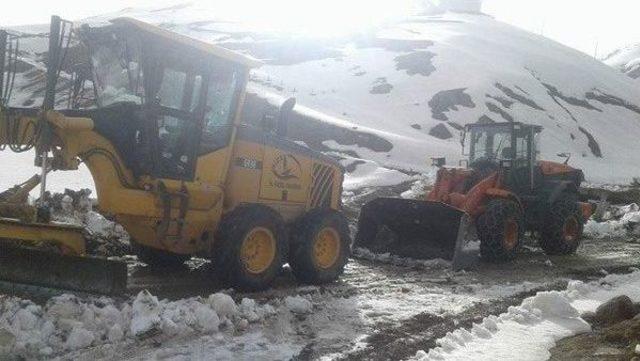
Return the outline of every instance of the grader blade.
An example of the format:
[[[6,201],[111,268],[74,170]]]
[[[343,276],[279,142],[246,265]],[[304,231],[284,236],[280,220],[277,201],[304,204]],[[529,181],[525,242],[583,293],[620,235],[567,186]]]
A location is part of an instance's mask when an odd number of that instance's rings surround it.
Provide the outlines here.
[[[355,243],[355,247],[364,248],[378,254],[390,253],[398,256],[424,260],[441,259],[451,261],[454,269],[461,269],[467,267],[477,259],[476,250],[473,243],[468,238],[470,223],[468,215],[463,211],[443,203],[401,199],[385,198],[379,198],[365,205],[361,211]]]
[[[55,244],[63,247],[53,247],[58,250],[62,249],[79,254],[84,254],[84,242],[80,228],[66,225],[44,224],[33,223],[29,224],[5,218],[0,218],[0,280],[13,284],[25,285],[64,290],[110,295],[117,295],[126,292],[127,274],[127,268],[124,262],[113,261],[94,257],[64,255],[53,250],[37,249],[36,247],[43,244]]]

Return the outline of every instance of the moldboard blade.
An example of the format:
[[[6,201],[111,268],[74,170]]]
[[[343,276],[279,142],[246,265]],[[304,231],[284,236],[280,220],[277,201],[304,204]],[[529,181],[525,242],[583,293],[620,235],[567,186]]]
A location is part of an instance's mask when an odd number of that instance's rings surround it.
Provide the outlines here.
[[[109,295],[117,295],[122,294],[126,291],[127,277],[127,268],[124,262],[89,257],[67,256],[54,253],[31,249],[6,245],[1,245],[0,250],[0,279],[9,282],[66,290]]]

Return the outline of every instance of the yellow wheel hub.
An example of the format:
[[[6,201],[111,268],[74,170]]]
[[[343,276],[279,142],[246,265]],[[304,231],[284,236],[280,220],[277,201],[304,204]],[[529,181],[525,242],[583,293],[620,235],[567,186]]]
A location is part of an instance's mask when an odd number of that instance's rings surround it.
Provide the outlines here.
[[[328,227],[321,230],[316,236],[314,240],[313,255],[316,264],[319,268],[327,269],[334,266],[340,255],[341,241],[339,234],[335,229]]]
[[[272,264],[276,255],[276,242],[275,237],[269,229],[262,227],[256,227],[247,234],[242,242],[240,255],[247,271],[253,274],[259,274],[267,270]]]

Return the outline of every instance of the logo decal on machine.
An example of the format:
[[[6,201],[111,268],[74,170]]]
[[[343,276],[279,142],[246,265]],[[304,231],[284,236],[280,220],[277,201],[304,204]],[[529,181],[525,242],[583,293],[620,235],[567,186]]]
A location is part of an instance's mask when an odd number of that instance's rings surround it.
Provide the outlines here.
[[[302,172],[302,168],[300,163],[293,155],[287,154],[280,154],[274,161],[272,167],[272,172],[278,179],[286,181],[295,180],[300,180]]]

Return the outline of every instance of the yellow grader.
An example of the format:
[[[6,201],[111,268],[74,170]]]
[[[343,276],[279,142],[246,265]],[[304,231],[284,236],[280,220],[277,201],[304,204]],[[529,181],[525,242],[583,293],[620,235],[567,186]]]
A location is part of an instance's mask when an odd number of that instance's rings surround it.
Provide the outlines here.
[[[52,222],[44,191],[49,171],[75,171],[83,162],[93,177],[100,211],[123,226],[131,236],[133,249],[143,262],[163,265],[182,262],[195,254],[212,260],[216,276],[233,286],[252,291],[268,288],[285,263],[289,263],[295,276],[304,283],[323,283],[335,280],[343,271],[348,258],[350,242],[347,223],[341,212],[341,195],[344,170],[335,160],[286,139],[287,117],[296,101],[285,101],[276,120],[256,127],[241,124],[241,113],[250,69],[261,65],[257,60],[129,18],[114,19],[108,26],[73,28],[73,24],[52,16],[43,106],[32,109],[8,106],[18,53],[15,39],[5,32],[0,34],[1,68],[0,146],[16,151],[33,151],[42,173],[0,195],[0,278],[4,281],[107,294],[125,291],[127,274],[125,263],[87,256],[85,240],[79,227]],[[27,194],[40,183],[42,196],[33,204],[26,204]]]

